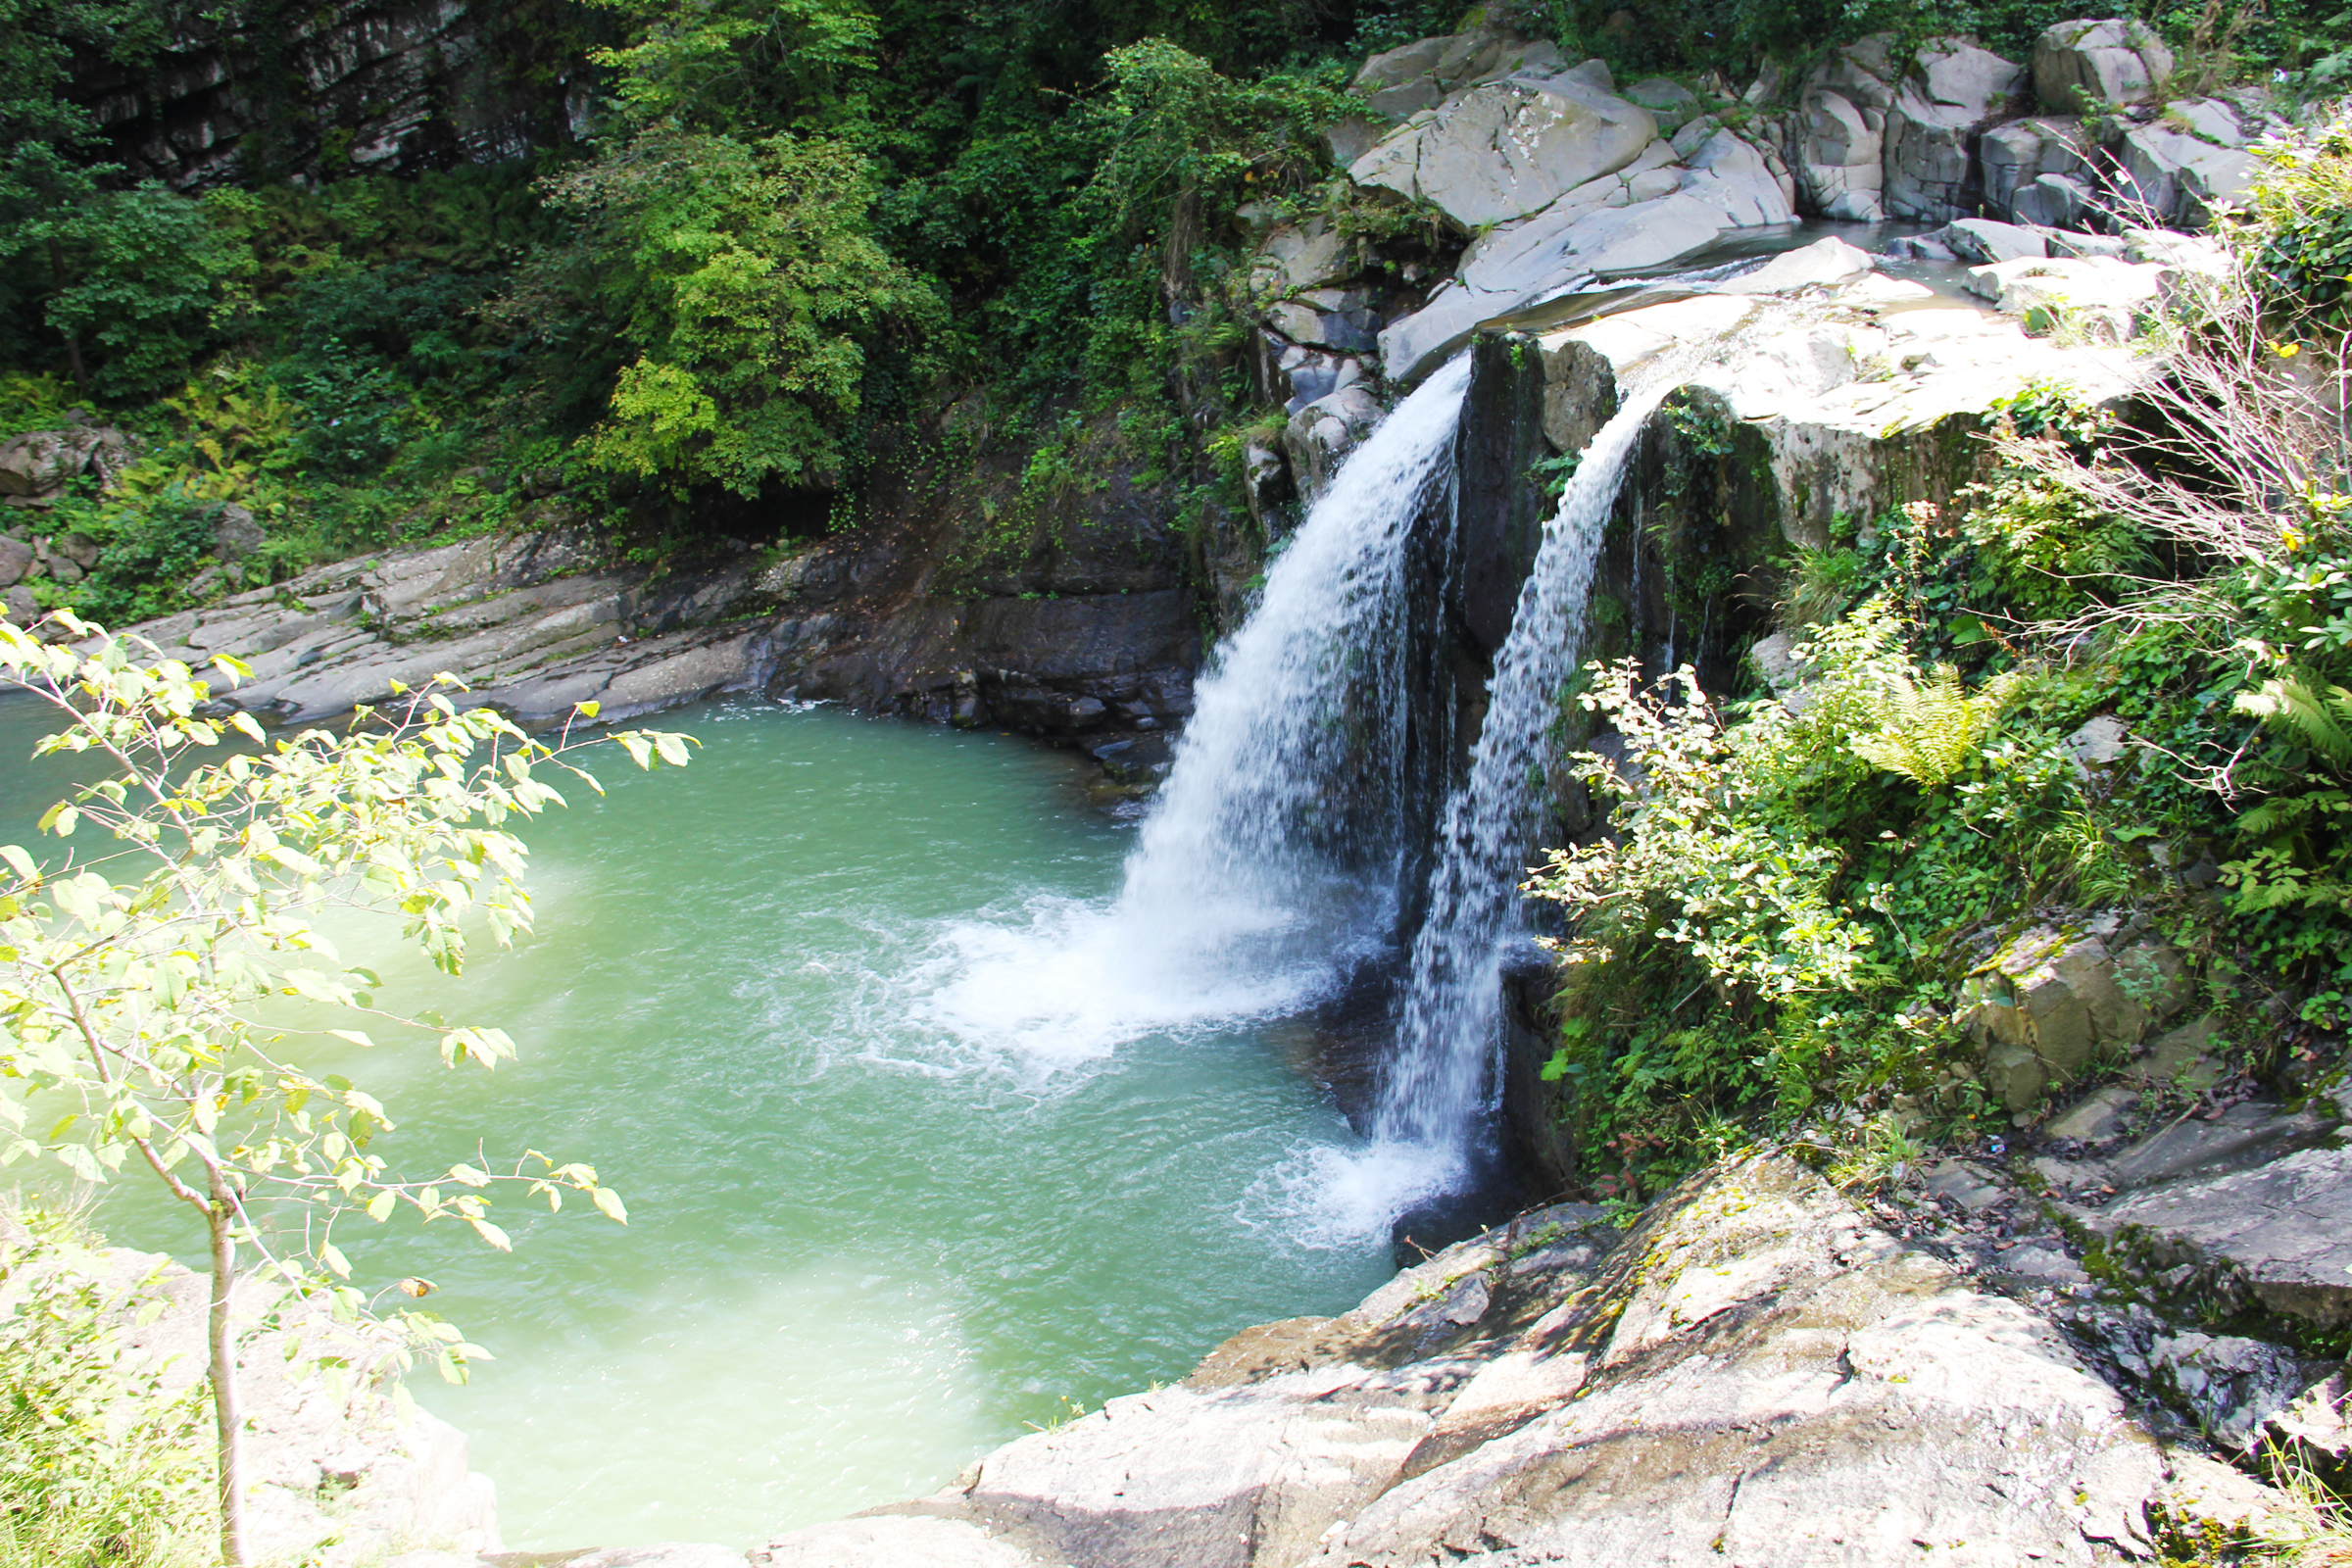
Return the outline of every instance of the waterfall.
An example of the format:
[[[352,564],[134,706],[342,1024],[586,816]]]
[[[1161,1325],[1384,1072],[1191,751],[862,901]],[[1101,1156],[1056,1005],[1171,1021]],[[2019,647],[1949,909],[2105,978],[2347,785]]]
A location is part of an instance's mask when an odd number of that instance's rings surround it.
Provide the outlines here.
[[[1520,905],[1516,890],[1527,866],[1545,795],[1544,743],[1560,690],[1581,656],[1590,590],[1601,539],[1642,423],[1680,378],[1664,373],[1631,396],[1592,439],[1546,527],[1493,675],[1488,712],[1474,751],[1469,777],[1447,801],[1438,845],[1427,918],[1415,936],[1395,1058],[1385,1080],[1375,1132],[1379,1145],[1414,1147],[1430,1158],[1423,1166],[1458,1178],[1473,1133],[1490,1109],[1499,1079],[1493,1066],[1499,1036],[1499,964]]]
[[[1406,684],[1402,662],[1406,540],[1416,516],[1448,500],[1454,437],[1470,371],[1466,354],[1415,389],[1352,453],[1267,570],[1259,604],[1220,650],[1178,745],[1171,774],[1129,860],[1114,917],[1174,990],[1189,985],[1205,1011],[1260,1011],[1300,1004],[1393,936],[1400,833],[1396,762],[1402,747]]]
[[[1146,1035],[1293,1012],[1326,996],[1359,963],[1394,944],[1404,835],[1398,770],[1407,714],[1404,659],[1408,543],[1417,519],[1451,507],[1454,433],[1470,377],[1467,355],[1415,389],[1351,454],[1268,566],[1258,603],[1197,685],[1195,713],[1177,742],[1172,770],[1125,866],[1122,888],[1110,906],[1044,899],[1021,920],[963,921],[948,933],[939,981],[917,1011],[946,1037],[1004,1060],[1029,1082]]]

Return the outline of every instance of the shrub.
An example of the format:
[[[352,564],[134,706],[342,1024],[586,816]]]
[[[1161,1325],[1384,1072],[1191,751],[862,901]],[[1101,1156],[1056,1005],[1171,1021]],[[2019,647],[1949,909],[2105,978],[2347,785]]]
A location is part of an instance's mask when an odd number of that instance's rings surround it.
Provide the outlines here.
[[[107,1260],[70,1221],[42,1210],[0,1211],[0,1568],[201,1568],[212,1561],[217,1533],[208,1440],[209,1411],[201,1382],[173,1394],[156,1362],[125,1352],[123,1327],[161,1304],[148,1298],[152,1279],[109,1286]]]

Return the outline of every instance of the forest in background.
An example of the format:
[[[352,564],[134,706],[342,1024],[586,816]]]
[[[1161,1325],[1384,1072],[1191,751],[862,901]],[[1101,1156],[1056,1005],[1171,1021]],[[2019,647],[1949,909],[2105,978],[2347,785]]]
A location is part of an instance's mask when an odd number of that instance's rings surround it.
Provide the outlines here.
[[[1668,73],[1735,93],[1761,64],[1878,30],[1971,33],[2014,59],[2068,9],[2052,0],[1901,7],[1883,0],[1693,0],[1626,12],[1601,3],[1361,6],[1306,0],[962,5],[814,0],[534,2],[483,22],[504,93],[526,107],[533,150],[498,163],[466,162],[453,141],[405,177],[357,172],[349,135],[287,70],[257,70],[236,182],[183,190],[132,177],[98,120],[90,82],[139,83],[195,25],[251,33],[265,69],[290,19],[266,3],[202,14],[167,0],[9,0],[0,24],[0,436],[59,425],[74,408],[138,439],[139,461],[107,497],[84,482],[42,526],[94,539],[107,565],[89,581],[40,592],[118,624],[174,609],[226,504],[252,512],[265,540],[250,568],[280,577],[314,561],[547,514],[600,519],[643,559],[662,559],[710,534],[763,539],[854,525],[860,479],[905,439],[929,440],[958,404],[1024,450],[1038,483],[1061,479],[1082,419],[1110,416],[1137,470],[1175,482],[1188,516],[1232,491],[1245,427],[1281,414],[1255,404],[1233,270],[1270,212],[1321,210],[1396,257],[1447,258],[1464,241],[1436,213],[1351,191],[1317,133],[1352,106],[1344,88],[1367,54],[1474,23],[1501,24],[1634,74]],[[2163,12],[2156,21],[2214,74],[2322,92],[2352,69],[2334,0]]]

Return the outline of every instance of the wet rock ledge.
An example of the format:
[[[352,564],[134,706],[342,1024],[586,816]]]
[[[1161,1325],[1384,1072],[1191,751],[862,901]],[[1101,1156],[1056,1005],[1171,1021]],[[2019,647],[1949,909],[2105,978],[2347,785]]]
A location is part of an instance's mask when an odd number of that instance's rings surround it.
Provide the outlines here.
[[[1070,547],[1002,593],[956,597],[932,591],[930,564],[892,534],[761,549],[729,541],[688,568],[662,570],[613,561],[609,546],[587,528],[555,527],[355,558],[136,628],[169,655],[196,662],[229,653],[250,662],[255,678],[219,696],[269,723],[313,724],[390,698],[394,681],[416,688],[444,671],[465,681],[476,700],[530,725],[556,721],[592,700],[611,722],[727,692],[758,692],[788,700],[832,700],[969,727],[992,724],[1090,748],[1146,767],[1165,759],[1158,735],[1189,715],[1201,631],[1175,562],[1097,563]],[[1133,543],[1105,532],[1102,551]]]

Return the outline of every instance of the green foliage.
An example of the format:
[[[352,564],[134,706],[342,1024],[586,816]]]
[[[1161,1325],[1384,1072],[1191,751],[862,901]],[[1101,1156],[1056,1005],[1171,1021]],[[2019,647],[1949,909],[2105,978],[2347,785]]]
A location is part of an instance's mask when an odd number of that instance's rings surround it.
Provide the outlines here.
[[[1612,724],[1625,741],[1624,762],[1593,753],[1579,758],[1578,774],[1595,792],[1623,802],[1618,838],[1559,853],[1527,885],[1531,895],[1567,906],[1586,939],[1610,944],[1655,937],[1684,950],[1714,983],[1740,993],[1773,997],[1849,989],[1860,980],[1872,933],[1841,917],[1827,897],[1839,857],[1789,821],[1762,808],[1777,779],[1770,740],[1748,726],[1729,735],[1687,667],[1661,693],[1641,691],[1636,661],[1592,668],[1594,680],[1578,702]]]
[[[85,528],[102,548],[100,567],[77,591],[74,600],[87,614],[106,614],[124,624],[154,618],[179,609],[186,584],[195,578],[214,555],[214,530],[220,504],[204,502],[175,484],[159,493],[102,513],[93,508]]]
[[[2012,670],[1971,690],[1951,667],[1922,669],[1911,631],[1882,597],[1822,627],[1795,652],[1800,685],[1727,720],[1683,670],[1660,690],[1642,691],[1632,662],[1596,667],[1579,702],[1616,728],[1622,760],[1595,752],[1578,760],[1578,776],[1615,805],[1608,838],[1551,856],[1526,889],[1566,913],[1562,1046],[1547,1073],[1576,1082],[1577,1132],[1589,1157],[1616,1169],[1617,1191],[1655,1187],[1707,1156],[1728,1124],[1762,1121],[1785,1131],[1826,1098],[1853,1102],[1923,1090],[1944,1046],[1954,937],[2036,897],[2127,898],[2138,885],[2095,798],[2060,745],[2068,698],[2053,677]],[[1895,1155],[1849,1151],[1858,1170]]]
[[[2241,220],[2256,266],[2278,297],[2310,312],[2321,322],[2339,329],[2352,325],[2352,114],[2339,110],[2308,135],[2256,145],[2255,155],[2264,165],[2263,175],[2250,188]]]
[[[594,0],[629,19],[631,43],[593,51],[590,59],[616,74],[614,103],[619,122],[634,130],[660,124],[725,130],[751,123],[801,125],[839,118],[853,83],[860,83],[873,67],[877,19],[862,6],[834,0],[748,0],[687,8],[646,0]]]
[[[126,1351],[123,1330],[164,1305],[151,1278],[110,1287],[108,1261],[71,1222],[53,1213],[22,1207],[0,1214],[0,1568],[48,1568],[63,1563],[97,1568],[200,1568],[214,1561],[215,1524],[202,1385],[169,1393],[160,1365]]]
[[[551,329],[586,302],[612,322],[635,356],[618,373],[604,419],[587,439],[586,455],[600,469],[676,485],[711,482],[749,496],[772,478],[794,486],[837,483],[848,460],[841,437],[861,402],[866,342],[895,324],[926,324],[938,318],[937,298],[873,241],[865,226],[872,178],[866,162],[837,143],[780,134],[753,143],[657,128],[550,183],[550,200],[578,223],[575,242],[544,259],[527,298],[534,324]]]
[[[110,399],[150,397],[179,381],[210,339],[217,312],[226,304],[229,283],[249,269],[249,255],[211,205],[147,182],[127,190],[93,194],[76,192],[0,229],[0,260],[19,276],[19,297],[36,303],[39,320],[58,340],[76,385]]]
[[[1873,696],[1874,730],[1854,735],[1849,743],[1857,756],[1929,789],[1949,782],[1982,755],[1983,747],[2002,709],[2015,693],[2021,678],[2013,672],[1999,676],[1976,693],[1965,692],[1957,667],[1941,663],[1924,678],[1898,671]]]
[[[1789,565],[1782,594],[1776,606],[1776,620],[1783,629],[1794,632],[1832,623],[1854,603],[1868,581],[1868,565],[1859,552],[1846,546],[1818,550],[1799,548]]]

